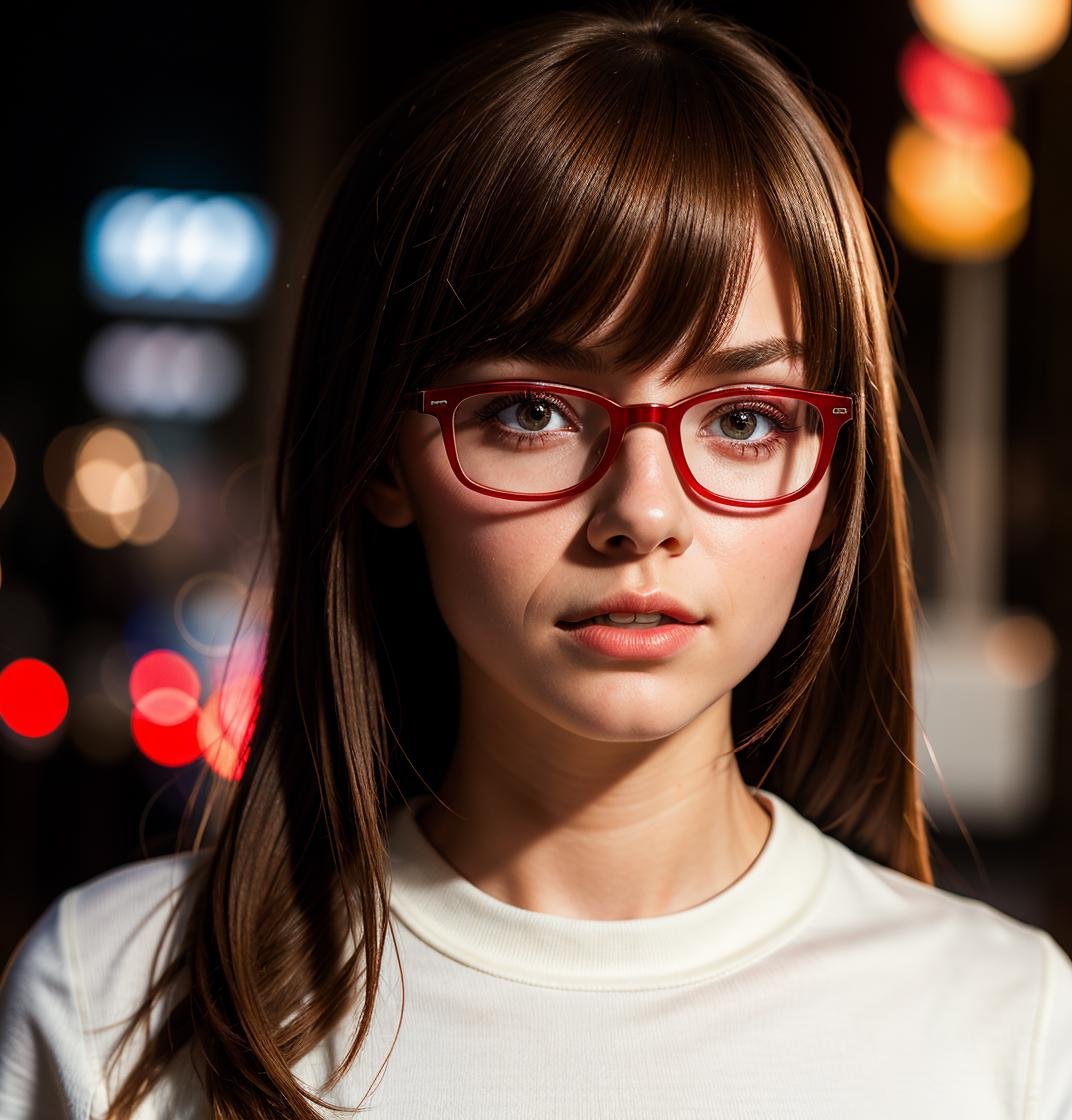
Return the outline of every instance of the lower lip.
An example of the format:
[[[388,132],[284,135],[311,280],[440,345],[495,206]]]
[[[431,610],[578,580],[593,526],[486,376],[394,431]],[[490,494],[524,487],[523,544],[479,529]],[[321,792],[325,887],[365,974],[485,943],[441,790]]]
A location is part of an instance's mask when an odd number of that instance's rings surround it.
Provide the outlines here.
[[[570,638],[593,651],[620,659],[647,660],[670,656],[685,647],[695,636],[702,624],[671,623],[648,628],[634,628],[620,627],[604,624],[592,624],[570,629],[560,628]]]

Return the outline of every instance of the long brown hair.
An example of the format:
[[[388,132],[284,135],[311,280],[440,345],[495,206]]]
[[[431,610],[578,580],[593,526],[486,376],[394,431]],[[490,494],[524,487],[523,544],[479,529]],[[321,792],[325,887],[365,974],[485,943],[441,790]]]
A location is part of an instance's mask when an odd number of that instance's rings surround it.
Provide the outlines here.
[[[583,339],[608,319],[643,263],[646,281],[615,339],[626,367],[636,369],[678,350],[683,368],[723,341],[741,304],[757,215],[763,214],[788,253],[800,295],[807,385],[840,387],[857,401],[831,467],[837,526],[807,561],[790,620],[766,658],[733,690],[732,719],[742,776],[777,793],[828,833],[862,855],[928,883],[933,882],[915,765],[912,659],[915,598],[899,444],[900,363],[891,325],[892,286],[860,188],[843,119],[766,41],[735,23],[670,0],[653,0],[636,8],[553,14],[494,31],[433,70],[364,129],[337,174],[305,283],[275,458],[273,591],[260,705],[242,779],[213,789],[200,823],[218,813],[218,831],[189,887],[190,908],[179,951],[149,992],[121,1044],[181,975],[190,983],[127,1077],[107,1117],[127,1118],[187,1042],[213,1117],[252,1120],[316,1115],[290,1068],[360,1005],[353,1046],[322,1092],[337,1085],[368,1036],[388,927],[387,815],[407,797],[436,788],[447,767],[458,710],[455,645],[435,606],[417,530],[384,528],[362,506],[361,487],[393,454],[402,393],[429,383],[460,360]]]

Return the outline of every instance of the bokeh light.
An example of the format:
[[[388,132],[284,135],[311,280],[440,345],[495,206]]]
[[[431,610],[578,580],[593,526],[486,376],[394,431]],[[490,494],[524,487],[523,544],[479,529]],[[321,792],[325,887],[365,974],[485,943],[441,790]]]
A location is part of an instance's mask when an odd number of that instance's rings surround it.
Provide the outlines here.
[[[69,703],[67,689],[61,676],[53,667],[41,660],[27,657],[12,661],[0,673],[0,717],[11,730],[27,738],[45,737],[56,730],[66,717]]]
[[[0,508],[4,505],[13,488],[16,474],[16,462],[14,452],[9,442],[4,436],[0,434]]]
[[[188,764],[200,756],[200,748],[197,732],[200,710],[201,682],[196,670],[181,654],[171,650],[157,649],[146,653],[135,662],[130,674],[130,697],[134,706],[131,716],[131,733],[138,747],[149,759],[163,766],[174,767]]]
[[[77,451],[73,476],[75,489],[71,496],[72,505],[68,509],[79,508],[72,504],[80,497],[84,505],[80,508],[93,510],[110,515],[125,512],[137,507],[144,499],[144,494],[133,491],[129,485],[120,487],[120,481],[131,467],[142,462],[142,454],[136,441],[126,432],[114,427],[102,426],[85,438]]]
[[[198,731],[205,760],[214,771],[226,780],[238,781],[241,777],[247,760],[249,744],[255,724],[260,702],[260,679],[252,675],[239,673],[228,678],[209,697],[204,706]]]
[[[195,650],[208,656],[222,656],[226,654],[236,636],[247,589],[237,577],[227,572],[203,572],[188,578],[180,588],[175,598],[175,623],[185,641]]]
[[[239,314],[251,309],[263,294],[271,273],[275,249],[275,221],[264,204],[250,196],[121,188],[107,192],[94,201],[87,214],[84,238],[84,273],[88,295],[105,308],[147,312],[163,309],[182,314]]]
[[[1072,12],[1071,0],[909,0],[917,21],[929,37],[952,49],[1007,72],[1024,70],[1041,64],[1059,48],[1068,34]]]
[[[245,378],[243,356],[237,345],[219,328],[173,324],[148,326],[136,323],[120,322],[106,325],[91,342],[84,363],[84,383],[87,394],[100,411],[107,414],[205,422],[222,416],[240,396]]]
[[[1018,243],[1027,229],[1032,178],[1031,162],[1022,147],[1007,132],[960,142],[933,133],[914,122],[905,122],[893,136],[888,157],[889,196],[887,209],[893,226],[904,241],[919,254],[940,259],[985,260],[1002,256]]]
[[[123,543],[142,546],[160,541],[172,529],[179,512],[179,492],[168,470],[145,457],[138,440],[129,432],[107,421],[64,429],[49,443],[44,462],[46,488],[65,514],[73,533],[89,546],[107,550]]]
[[[129,692],[132,703],[137,708],[145,697],[158,689],[169,689],[183,692],[199,703],[201,692],[201,682],[195,667],[180,653],[167,649],[157,649],[149,652],[138,658],[131,670],[129,680]]]
[[[146,757],[162,766],[177,767],[195,761],[201,753],[196,730],[201,711],[196,701],[186,693],[174,688],[160,688],[147,695],[131,715],[131,733],[137,746]]]
[[[1031,687],[1046,679],[1052,671],[1057,657],[1057,639],[1052,629],[1042,618],[1026,613],[1014,613],[997,620],[988,628],[983,645],[983,655],[997,678],[1022,687]]]
[[[166,536],[174,524],[179,513],[179,496],[177,487],[171,476],[160,464],[144,461],[129,468],[117,480],[116,496],[126,501],[128,509],[116,513],[113,522],[119,535],[129,544],[143,546],[157,542]],[[140,500],[140,505],[132,505],[135,496]]]
[[[904,47],[898,65],[898,78],[903,98],[923,123],[935,132],[955,140],[983,136],[1006,129],[1011,122],[1012,110],[1010,98],[1001,79],[981,65],[954,56],[916,34]]]

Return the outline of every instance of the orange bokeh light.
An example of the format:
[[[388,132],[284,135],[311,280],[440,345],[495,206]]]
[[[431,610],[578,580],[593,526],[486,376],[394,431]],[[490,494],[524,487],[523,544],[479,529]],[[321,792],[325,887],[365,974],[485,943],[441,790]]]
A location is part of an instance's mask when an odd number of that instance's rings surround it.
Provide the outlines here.
[[[893,228],[909,246],[922,255],[938,259],[985,260],[1003,256],[1020,241],[1027,227],[1033,173],[1028,155],[1010,134],[1001,132],[989,136],[955,141],[938,135],[913,121],[901,125],[891,142],[888,158],[889,190],[887,205]]]
[[[207,763],[222,777],[236,781],[241,778],[248,756],[249,745],[259,708],[260,694],[260,678],[251,675],[241,674],[226,681],[210,695],[204,706],[198,731],[202,749]]]
[[[16,462],[14,452],[8,440],[0,434],[0,507],[5,503],[13,487],[16,475]]]

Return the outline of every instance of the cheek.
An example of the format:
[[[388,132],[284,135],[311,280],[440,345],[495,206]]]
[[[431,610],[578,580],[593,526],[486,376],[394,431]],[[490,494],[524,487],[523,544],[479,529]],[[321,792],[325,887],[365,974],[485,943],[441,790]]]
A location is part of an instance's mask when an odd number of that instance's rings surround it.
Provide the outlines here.
[[[561,556],[570,532],[563,517],[532,503],[509,503],[468,490],[456,479],[442,450],[431,443],[407,475],[435,598],[447,627],[460,644],[471,649],[499,647],[505,655],[504,634],[512,634],[514,642],[526,610],[547,573]]]
[[[717,545],[728,593],[735,606],[744,610],[750,601],[791,602],[808,554],[808,547],[813,531],[808,524],[794,526],[786,515],[779,518],[750,524],[740,533],[722,533]]]
[[[732,642],[739,667],[738,674],[742,679],[770,650],[783,630],[793,606],[814,535],[821,516],[826,490],[825,486],[805,498],[777,510],[767,516],[712,519],[705,527],[705,550],[709,553],[711,570],[717,574],[716,603],[721,605],[723,635]]]
[[[522,520],[507,525],[502,522],[492,523],[483,516],[465,516],[472,511],[445,504],[425,521],[424,535],[426,555],[439,602],[448,623],[457,615],[467,619],[476,615],[488,621],[507,615],[519,616],[533,587],[540,578],[539,561],[549,556],[549,542],[541,539],[534,526]]]

